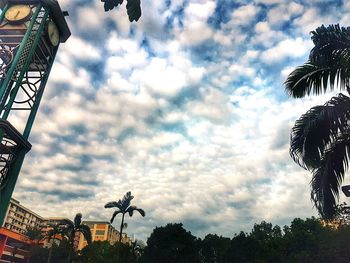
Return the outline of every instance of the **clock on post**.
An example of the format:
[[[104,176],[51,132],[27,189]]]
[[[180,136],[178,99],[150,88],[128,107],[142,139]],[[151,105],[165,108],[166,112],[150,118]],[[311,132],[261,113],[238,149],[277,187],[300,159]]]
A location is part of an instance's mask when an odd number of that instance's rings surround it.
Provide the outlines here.
[[[0,0],[0,7],[2,11],[0,17],[0,203],[0,226],[2,225],[25,155],[31,148],[28,138],[53,64],[60,44],[66,41],[70,35],[70,31],[58,1],[54,0]],[[22,117],[22,123],[16,127],[11,124],[13,117],[18,115],[19,110]]]

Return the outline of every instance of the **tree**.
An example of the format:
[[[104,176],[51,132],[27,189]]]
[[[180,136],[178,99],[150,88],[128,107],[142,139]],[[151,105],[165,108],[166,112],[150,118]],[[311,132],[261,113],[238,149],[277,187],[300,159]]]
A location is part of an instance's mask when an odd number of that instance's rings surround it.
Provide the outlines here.
[[[63,228],[63,233],[68,237],[71,247],[68,255],[68,259],[67,262],[70,263],[71,255],[73,249],[74,243],[74,239],[77,232],[78,232],[82,233],[88,244],[91,244],[92,240],[91,232],[89,226],[85,225],[81,223],[82,215],[81,213],[77,213],[74,219],[74,222],[68,219],[65,219],[61,220],[60,224],[65,226],[64,230]]]
[[[52,255],[53,247],[54,247],[56,238],[60,236],[62,237],[63,235],[63,230],[61,226],[57,224],[51,224],[53,225],[48,225],[48,226],[50,229],[47,233],[46,237],[48,238],[48,242],[50,242],[52,240],[51,246],[49,248],[49,252],[48,256],[47,263],[50,263]]]
[[[127,4],[126,6],[127,12],[129,19],[130,22],[135,21],[137,22],[141,16],[141,4],[140,0],[127,0]],[[111,10],[118,6],[120,3],[120,6],[123,2],[123,0],[101,0],[101,2],[104,2],[104,9],[106,12]]]
[[[25,234],[26,238],[26,241],[29,240],[31,244],[30,247],[30,256],[31,260],[39,263],[40,262],[44,259],[46,255],[43,254],[47,251],[39,246],[39,243],[43,238],[42,230],[39,227],[35,226],[33,227],[27,227],[26,230]]]
[[[233,237],[230,243],[229,249],[227,251],[224,260],[222,261],[226,263],[239,262],[257,262],[260,256],[259,252],[260,249],[258,241],[249,235],[241,231],[241,232]],[[265,260],[261,258],[262,257],[260,257],[260,260]]]
[[[339,190],[349,163],[350,143],[350,97],[341,93],[328,101],[325,105],[313,107],[296,121],[291,133],[291,139],[290,154],[295,162],[312,173],[311,188],[311,198],[321,217],[327,220],[331,219],[335,216],[337,203],[339,198]],[[290,96],[297,98],[312,94],[320,94],[338,87],[341,91],[345,89],[349,92],[350,88],[349,84],[350,78],[350,27],[345,28],[338,25],[331,25],[327,27],[322,26],[311,32],[311,38],[315,46],[311,51],[307,62],[290,73],[285,83],[285,87]]]
[[[43,237],[41,228],[36,227],[28,227],[25,234],[28,238],[28,239],[34,243],[34,241],[37,245]]]
[[[206,263],[216,263],[223,262],[225,256],[229,248],[230,244],[230,239],[224,237],[211,234],[207,234],[203,240],[199,242],[200,244],[199,255],[201,259],[201,262]]]
[[[99,263],[102,262],[108,263],[117,262],[117,258],[113,252],[112,254],[112,245],[107,241],[95,241],[89,245],[84,247],[81,251],[79,259],[83,262]]]
[[[132,242],[131,247],[131,252],[134,258],[137,259],[141,257],[143,253],[145,246],[144,242],[141,240],[134,239],[136,240]]]
[[[131,200],[135,197],[133,196],[132,196],[130,191],[124,195],[124,196],[122,200],[115,201],[109,202],[103,207],[107,208],[111,208],[115,207],[118,209],[114,211],[114,212],[110,220],[111,223],[113,223],[115,217],[120,213],[122,214],[122,219],[120,227],[120,231],[119,242],[121,242],[122,238],[122,233],[124,226],[125,228],[124,220],[125,214],[128,213],[130,217],[132,217],[134,212],[134,211],[138,211],[144,218],[145,214],[145,213],[143,209],[138,208],[135,206],[131,206]]]
[[[79,262],[88,263],[135,263],[136,259],[132,253],[131,247],[127,244],[117,243],[112,245],[107,241],[95,241],[82,249],[78,259]]]
[[[150,263],[179,263],[177,262],[186,263],[195,263],[200,262],[198,258],[197,239],[191,233],[186,231],[181,223],[177,224],[168,224],[164,227],[156,227],[150,236],[147,241],[147,245],[141,258],[141,262]]]

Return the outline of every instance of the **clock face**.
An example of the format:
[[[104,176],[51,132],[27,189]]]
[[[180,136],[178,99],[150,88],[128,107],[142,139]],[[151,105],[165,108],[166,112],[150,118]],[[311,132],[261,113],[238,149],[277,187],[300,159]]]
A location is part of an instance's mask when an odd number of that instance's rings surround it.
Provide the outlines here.
[[[59,31],[56,25],[53,21],[50,21],[48,24],[47,30],[48,36],[50,42],[53,46],[57,46],[59,43],[60,38]]]
[[[25,5],[13,5],[8,8],[5,14],[5,17],[8,22],[16,24],[21,23],[26,21],[30,18],[32,14],[32,10],[29,6]]]

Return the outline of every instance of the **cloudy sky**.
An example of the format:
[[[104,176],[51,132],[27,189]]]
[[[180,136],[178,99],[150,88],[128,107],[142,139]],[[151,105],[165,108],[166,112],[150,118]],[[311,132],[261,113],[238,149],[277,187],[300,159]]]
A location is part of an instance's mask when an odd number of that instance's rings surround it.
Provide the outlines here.
[[[209,232],[231,237],[240,230],[249,231],[255,222],[267,221],[280,225],[289,224],[294,217],[309,217],[317,214],[309,199],[309,174],[294,163],[288,155],[290,129],[297,118],[313,105],[324,103],[331,95],[296,100],[287,97],[282,84],[290,71],[305,61],[312,46],[309,32],[322,24],[339,23],[344,26],[350,25],[350,2],[337,0],[290,1],[286,0],[216,0],[176,0],[142,1],[142,16],[138,23],[129,23],[124,5],[105,14],[100,0],[60,0],[60,5],[71,14],[67,19],[72,35],[66,43],[61,44],[30,139],[33,147],[26,157],[14,195],[24,205],[43,216],[63,216],[71,218],[80,211],[86,220],[109,220],[113,211],[102,208],[106,202],[119,199],[129,190],[135,197],[132,203],[147,211],[144,219],[138,213],[128,220],[128,234],[146,240],[153,228],[171,222],[180,222],[196,236],[203,237]]]

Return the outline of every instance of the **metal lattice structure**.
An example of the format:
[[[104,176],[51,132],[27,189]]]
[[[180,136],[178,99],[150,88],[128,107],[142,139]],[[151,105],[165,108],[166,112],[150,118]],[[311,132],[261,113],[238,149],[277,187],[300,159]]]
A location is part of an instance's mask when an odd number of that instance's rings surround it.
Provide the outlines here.
[[[53,0],[8,0],[8,4],[4,7],[0,17],[0,226],[2,225],[9,201],[11,197],[22,164],[26,153],[31,149],[31,144],[27,141],[43,94],[58,47],[58,45],[53,45],[48,37],[48,23],[54,22],[58,24],[60,42],[64,42],[69,36],[70,32],[57,1]],[[31,8],[30,17],[25,21],[20,21],[20,23],[13,23],[5,18],[6,11],[15,5],[24,5]],[[11,123],[12,119],[16,119],[21,118],[21,127],[14,127]]]

